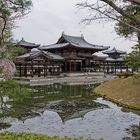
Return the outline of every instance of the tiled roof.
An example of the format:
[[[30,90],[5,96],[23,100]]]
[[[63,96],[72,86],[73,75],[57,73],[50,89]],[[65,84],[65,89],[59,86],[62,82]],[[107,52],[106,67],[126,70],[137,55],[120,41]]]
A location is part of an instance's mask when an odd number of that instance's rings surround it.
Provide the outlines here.
[[[18,45],[27,47],[34,48],[39,47],[41,45],[39,44],[31,43],[26,41],[22,38],[23,39],[16,44]]]
[[[98,45],[94,45],[89,43],[85,40],[83,36],[78,37],[66,35],[64,34],[62,34],[62,37],[72,45],[77,47],[84,48],[94,49],[101,50],[105,50],[109,48],[109,47],[102,46]]]
[[[27,58],[31,56],[31,53],[27,53],[25,54],[22,55],[16,57],[18,58],[21,59],[23,58]]]
[[[47,49],[45,50],[50,49],[54,49],[66,47],[69,45],[71,45],[78,48],[88,49],[101,50],[105,50],[109,48],[109,46],[105,46],[95,45],[89,43],[85,40],[83,36],[80,37],[70,36],[63,34],[62,34],[61,38],[59,40],[56,44],[49,45],[40,47],[39,48],[44,50]],[[61,40],[65,40],[65,42],[61,42]]]
[[[107,47],[99,45],[94,45],[89,43],[85,40],[83,36],[78,37],[74,36],[70,36],[68,35],[62,34],[62,37],[68,42],[72,45],[77,47],[84,48],[94,49],[101,50],[105,50],[109,48],[109,46],[105,46]]]
[[[19,59],[29,59],[27,58],[32,59],[41,55],[46,56],[48,59],[53,60],[64,60],[64,58],[62,56],[48,52],[44,51],[37,50],[39,51],[32,51],[29,53],[27,53],[17,57]]]
[[[48,56],[53,60],[63,60],[65,59],[61,56],[57,54],[52,53],[44,51],[43,52],[44,54]]]
[[[125,54],[127,52],[119,50],[118,51],[115,47],[111,50],[105,51],[102,53],[107,54],[117,54],[115,53],[120,54]]]
[[[50,49],[61,48],[66,46],[70,44],[68,43],[62,43],[60,44],[55,44],[43,46],[40,46],[39,49],[44,50]]]

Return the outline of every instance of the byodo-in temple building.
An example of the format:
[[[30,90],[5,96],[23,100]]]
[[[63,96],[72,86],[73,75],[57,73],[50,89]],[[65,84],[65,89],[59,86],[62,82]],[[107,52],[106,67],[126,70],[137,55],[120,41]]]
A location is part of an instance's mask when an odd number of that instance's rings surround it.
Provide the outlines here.
[[[120,72],[122,72],[123,69],[128,69],[128,68],[125,64],[125,62],[123,58],[123,55],[127,53],[124,51],[118,50],[115,48],[111,49],[113,50],[108,50],[103,52],[103,54],[109,55],[107,56],[101,56],[97,57],[93,60],[95,60],[95,64],[94,62],[95,68],[96,66],[101,70],[108,73],[115,73],[119,71]]]
[[[17,45],[23,48],[24,48],[25,52],[24,50],[24,53],[30,52],[32,50],[30,49],[37,48],[41,45],[39,44],[31,43],[24,40],[24,38],[22,38],[21,41],[18,42]]]
[[[106,46],[94,45],[89,43],[84,39],[83,35],[77,37],[75,36],[70,36],[63,33],[62,33],[61,37],[58,39],[57,43],[51,45],[41,46],[38,44],[27,42],[23,39],[19,42],[18,41],[17,45],[23,47],[25,50],[24,54],[18,56],[15,62],[17,67],[19,77],[20,76],[25,76],[25,77],[29,76],[33,77],[34,76],[39,76],[37,77],[43,76],[45,77],[49,75],[57,75],[63,72],[65,73],[70,72],[81,72],[86,70],[87,69],[91,69],[96,71],[96,67],[99,62],[105,65],[99,65],[100,69],[109,71],[108,68],[110,68],[110,65],[114,67],[115,66],[116,68],[116,64],[122,64],[123,60],[120,55],[125,53],[126,52],[119,51],[114,48],[114,49],[110,51],[105,51],[110,47]],[[93,54],[100,51],[104,51],[104,53],[109,55],[104,59],[96,58]]]
[[[64,72],[70,72],[81,71],[85,68],[87,67],[91,67],[91,64],[93,60],[93,55],[96,52],[102,51],[108,49],[109,47],[102,46],[96,45],[91,44],[86,41],[82,35],[79,37],[65,35],[64,32],[60,38],[57,43],[52,45],[39,47],[41,50],[48,51],[52,53],[61,55],[65,60],[64,64],[62,69],[63,69]]]
[[[109,73],[111,71],[113,74],[115,72],[116,74],[117,70],[123,71],[122,70],[125,65],[124,58],[123,60],[123,55],[127,53],[126,52],[119,50],[118,50],[115,48],[111,49],[113,50],[109,50],[102,53],[109,55],[108,56],[105,60],[105,65],[107,68],[107,73]]]

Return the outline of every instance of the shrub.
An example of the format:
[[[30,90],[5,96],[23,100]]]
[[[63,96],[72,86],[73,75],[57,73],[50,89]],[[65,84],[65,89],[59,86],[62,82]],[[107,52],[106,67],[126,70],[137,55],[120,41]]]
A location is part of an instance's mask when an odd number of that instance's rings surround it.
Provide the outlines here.
[[[117,73],[117,76],[120,78],[125,78],[133,76],[134,74],[130,72],[119,72],[121,73]]]
[[[30,134],[26,133],[18,133],[20,134],[6,132],[5,133],[1,133],[0,136],[0,140],[83,140],[83,138],[66,138],[68,137],[61,138],[57,136],[50,137],[50,136],[39,134],[34,134],[28,133]],[[86,139],[89,140],[94,140],[92,139],[88,138],[90,139]]]
[[[140,79],[140,72],[136,72],[138,73],[134,73],[133,77],[136,79]]]

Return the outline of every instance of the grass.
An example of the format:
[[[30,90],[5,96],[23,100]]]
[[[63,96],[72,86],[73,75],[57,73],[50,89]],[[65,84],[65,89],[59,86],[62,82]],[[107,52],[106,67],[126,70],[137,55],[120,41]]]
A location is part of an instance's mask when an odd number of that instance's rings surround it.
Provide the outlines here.
[[[106,98],[111,99],[114,101],[121,103],[130,107],[130,108],[140,110],[140,80],[138,79],[131,78],[127,78],[121,79],[123,78],[118,78],[113,80],[112,80],[104,83],[99,86],[95,89],[95,93],[99,94],[106,97]]]
[[[83,138],[66,138],[68,137],[61,138],[57,136],[50,137],[50,136],[39,134],[25,133],[20,133],[18,134],[14,133],[7,132],[3,133],[0,133],[0,140],[83,140]],[[94,140],[92,139],[88,138],[90,139],[86,139],[89,140]],[[99,139],[102,140],[104,139]]]

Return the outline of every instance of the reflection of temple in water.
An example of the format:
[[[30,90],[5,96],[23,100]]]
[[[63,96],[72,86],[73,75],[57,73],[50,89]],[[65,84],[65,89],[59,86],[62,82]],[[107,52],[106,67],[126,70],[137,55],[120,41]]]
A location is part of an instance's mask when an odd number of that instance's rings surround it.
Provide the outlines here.
[[[56,103],[50,105],[48,109],[49,110],[51,109],[52,111],[57,112],[57,113],[61,119],[63,123],[64,123],[69,120],[79,118],[83,119],[85,115],[86,114],[91,111],[100,107],[102,107],[104,106],[100,104],[95,102],[91,99],[81,99],[83,100],[79,99],[81,100],[76,100],[64,101],[60,101],[60,102],[56,104]]]
[[[89,97],[90,95],[91,87],[88,85],[65,85],[57,84],[53,84],[51,85],[44,86],[38,87],[40,86],[36,87],[31,87],[31,94],[34,96],[44,96],[44,98],[46,97],[50,100],[68,99],[73,98],[80,98],[84,97],[82,98]]]
[[[70,120],[76,118],[83,118],[85,114],[92,110],[96,107],[97,107],[101,106],[99,104],[94,102],[93,99],[95,99],[95,97],[92,97],[91,91],[91,87],[93,86],[87,85],[69,85],[53,84],[53,85],[33,87],[32,86],[31,93],[34,96],[36,96],[35,99],[40,96],[44,96],[41,98],[38,98],[38,102],[40,99],[41,105],[43,102],[42,103],[42,99],[43,97],[45,107],[44,106],[44,111],[47,110],[51,110],[58,113],[62,121],[63,122],[67,122],[65,121]],[[33,97],[32,99],[34,99]]]
[[[20,94],[20,98],[13,99],[16,97],[12,96],[9,96],[7,101],[3,103],[7,106],[9,106],[8,110],[3,110],[3,114],[8,117],[18,118],[18,119],[23,121],[23,123],[26,119],[34,117],[39,116],[46,110],[52,110],[58,113],[64,123],[67,120],[77,117],[82,117],[88,110],[93,108],[93,104],[92,103],[89,107],[90,102],[92,102],[91,99],[93,99],[91,93],[90,94],[91,89],[89,89],[89,85],[67,85],[56,84],[52,85],[44,86],[31,87],[27,87],[29,91],[29,92],[28,96]],[[55,103],[55,107],[53,103]]]
[[[95,109],[87,109],[89,110],[78,111],[68,116],[63,116],[61,113],[57,112],[63,123],[65,123],[67,121],[74,119],[79,118],[83,119],[86,114],[91,111]]]

